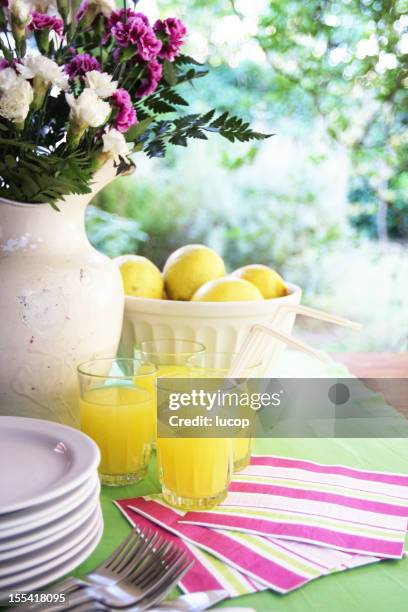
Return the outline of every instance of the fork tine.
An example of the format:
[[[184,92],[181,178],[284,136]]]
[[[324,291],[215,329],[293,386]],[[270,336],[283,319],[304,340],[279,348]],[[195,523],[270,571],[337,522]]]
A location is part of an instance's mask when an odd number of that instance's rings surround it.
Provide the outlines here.
[[[165,570],[163,566],[156,567],[154,572],[150,575],[148,580],[146,580],[137,586],[143,590],[143,595],[136,608],[135,609],[136,611],[143,610],[146,606],[138,607],[142,602],[151,595],[156,594],[162,589],[164,589],[168,592],[167,586],[169,582],[174,583],[179,580],[178,576],[185,571],[187,571],[186,564],[190,567],[189,557],[185,551],[181,551],[178,549],[175,553],[174,563],[175,564]]]
[[[134,584],[138,586],[142,583],[145,578],[146,574],[150,572],[152,568],[157,568],[159,572],[163,572],[164,566],[161,561],[157,556],[152,554],[145,558],[143,563],[142,563],[131,571],[128,576],[129,580]]]
[[[184,552],[179,549],[175,549],[169,558],[167,566],[154,564],[148,567],[142,574],[137,577],[138,587],[145,589],[155,588],[158,578],[160,581],[162,577],[167,575],[169,571],[171,571],[175,565],[186,558]]]
[[[194,560],[187,561],[170,574],[165,575],[167,580],[161,581],[160,587],[155,589],[138,602],[136,610],[140,612],[163,600],[168,593],[181,579],[189,570],[194,563]]]
[[[144,545],[144,539],[139,539],[136,535],[131,539],[130,539],[126,547],[124,547],[121,551],[109,565],[107,569],[112,572],[117,573],[117,567],[121,564],[123,559],[126,558],[129,553],[139,549],[143,549]]]
[[[167,540],[163,542],[162,546],[157,550],[157,554],[164,560],[165,556],[171,552],[176,546],[173,542]]]
[[[162,544],[160,548],[157,549],[157,553],[163,562],[166,562],[166,556],[170,555],[174,550],[180,550],[176,543],[168,540],[165,540]]]
[[[167,567],[164,564],[152,562],[143,567],[140,572],[131,576],[132,582],[138,584],[136,585],[143,589],[158,577],[162,576],[167,571]]]
[[[130,540],[128,541],[127,546],[123,548],[119,555],[117,555],[115,559],[110,563],[109,568],[111,571],[115,571],[122,561],[129,553],[139,549],[143,549],[144,545],[145,545],[145,541],[143,537],[137,538],[139,537],[135,536]]]
[[[136,555],[139,551],[142,552],[145,550],[147,543],[148,539],[152,537],[150,530],[146,531],[140,531],[140,537],[132,539],[116,558],[109,568],[112,571],[118,572],[120,567],[121,567],[127,558],[131,555]]]
[[[152,564],[157,565],[158,560],[161,565],[165,564],[165,557],[170,554],[174,550],[179,550],[173,543],[166,540],[162,537],[153,550],[149,551],[150,553],[149,557],[146,558],[145,568]]]
[[[173,544],[168,550],[164,551],[164,553],[162,557],[162,562],[165,566],[167,568],[175,562],[180,556],[186,552],[177,545],[178,544]]]
[[[142,545],[133,549],[129,548],[122,556],[122,557],[118,562],[113,569],[118,573],[126,575],[130,573],[134,568],[145,556],[149,554],[159,537],[157,532],[151,535],[149,534],[149,538],[144,540]]]
[[[120,559],[129,547],[140,546],[143,542],[143,538],[144,532],[138,528],[134,527],[128,536],[112,553],[97,569],[102,568],[111,569],[112,565]]]
[[[134,585],[141,586],[146,584],[150,584],[150,580],[152,576],[159,576],[163,574],[163,571],[166,571],[168,565],[168,561],[176,560],[179,549],[173,542],[164,541],[159,548],[154,551],[154,554],[147,558],[145,563],[137,568],[128,576]],[[163,553],[166,552],[167,559],[163,560]]]
[[[120,554],[127,545],[134,537],[137,532],[138,534],[138,529],[135,527],[130,533],[128,537],[118,546],[104,562],[95,569],[103,568],[107,568]],[[140,529],[139,532],[140,534]]]

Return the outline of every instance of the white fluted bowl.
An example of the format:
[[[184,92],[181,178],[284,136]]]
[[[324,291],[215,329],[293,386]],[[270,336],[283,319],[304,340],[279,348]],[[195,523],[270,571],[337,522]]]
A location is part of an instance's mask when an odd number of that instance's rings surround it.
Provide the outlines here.
[[[133,356],[135,348],[141,341],[165,339],[177,339],[192,340],[202,343],[209,352],[237,352],[242,344],[246,335],[254,324],[268,324],[274,317],[282,304],[295,305],[300,304],[302,292],[300,287],[287,282],[288,294],[282,297],[263,301],[229,302],[189,302],[140,298],[127,296],[125,302],[125,311],[121,347],[121,356]],[[295,313],[280,314],[276,321],[280,331],[291,333],[295,319]],[[271,343],[276,342],[271,337]]]

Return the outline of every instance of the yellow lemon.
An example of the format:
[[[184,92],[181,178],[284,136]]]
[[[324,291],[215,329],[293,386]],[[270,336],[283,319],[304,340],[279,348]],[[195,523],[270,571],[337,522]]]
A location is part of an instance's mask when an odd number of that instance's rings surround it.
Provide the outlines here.
[[[125,294],[131,296],[158,299],[162,297],[164,284],[162,276],[159,269],[149,260],[145,257],[136,255],[125,255],[114,259],[120,270],[122,277]]]
[[[173,300],[182,300],[189,301],[197,289],[207,282],[221,277],[225,275],[225,267],[222,258],[213,250],[203,245],[195,244],[191,244],[180,248],[171,254],[167,260],[163,270],[163,274],[166,292],[169,298]]]
[[[234,271],[231,276],[245,280],[256,286],[262,294],[265,299],[270,299],[280,297],[287,294],[287,289],[284,281],[279,274],[272,269],[265,265],[257,264],[253,264],[242,267]]]
[[[261,292],[252,284],[245,280],[227,276],[213,281],[208,282],[199,288],[193,296],[191,301],[222,302],[249,301],[255,301],[264,300]]]

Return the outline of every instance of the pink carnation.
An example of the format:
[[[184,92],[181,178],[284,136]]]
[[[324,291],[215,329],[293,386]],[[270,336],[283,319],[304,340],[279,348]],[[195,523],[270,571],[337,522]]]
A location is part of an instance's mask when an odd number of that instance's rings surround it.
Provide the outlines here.
[[[32,19],[28,29],[33,30],[39,31],[47,29],[51,31],[55,31],[59,36],[63,36],[64,24],[63,20],[53,16],[33,11],[31,15]]]
[[[120,47],[127,47],[130,45],[135,45],[138,56],[145,61],[149,61],[156,58],[161,49],[162,43],[156,37],[151,27],[146,22],[144,16],[137,15],[130,18],[127,22],[119,21],[112,27],[111,31]]]
[[[127,9],[122,8],[112,12],[110,16],[105,21],[105,33],[102,39],[103,44],[107,44],[112,33],[112,28],[120,22],[124,22],[135,17],[140,17],[149,27],[149,22],[147,18],[144,14],[136,12],[129,8]],[[126,19],[124,18],[126,13]]]
[[[133,107],[129,93],[124,88],[118,88],[112,96],[112,104],[119,109],[115,118],[115,126],[117,130],[123,133],[128,131],[131,126],[137,123],[136,111]]]
[[[109,32],[118,22],[123,22],[128,21],[133,18],[138,17],[143,20],[146,26],[150,25],[147,17],[142,13],[137,13],[131,9],[127,9],[126,14],[126,21],[125,18],[125,8],[120,9],[112,12],[110,16],[106,21],[106,28]]]
[[[183,39],[187,34],[187,30],[184,24],[181,20],[174,18],[169,18],[164,20],[157,20],[154,26],[154,30],[162,42],[162,47],[160,52],[158,55],[161,59],[165,59],[172,62],[178,54],[181,47],[184,43]]]
[[[136,93],[139,98],[150,95],[155,91],[161,79],[162,75],[162,66],[157,60],[153,60],[148,64],[147,63],[146,68],[141,79],[141,84]]]
[[[64,69],[71,79],[78,76],[83,77],[85,73],[93,70],[101,71],[101,67],[99,62],[97,59],[86,53],[84,54],[79,54],[72,58],[69,63],[65,65]]]

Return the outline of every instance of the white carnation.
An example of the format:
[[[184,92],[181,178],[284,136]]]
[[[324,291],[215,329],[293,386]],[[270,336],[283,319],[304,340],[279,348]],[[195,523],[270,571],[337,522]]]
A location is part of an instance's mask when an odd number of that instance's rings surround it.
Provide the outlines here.
[[[125,158],[131,153],[133,147],[133,143],[127,143],[122,133],[112,127],[111,129],[102,136],[103,144],[103,152],[107,153],[113,158],[115,162],[120,162],[120,157]]]
[[[6,89],[0,98],[0,115],[5,118],[16,123],[20,123],[24,122],[29,111],[30,105],[33,100],[33,90],[29,82],[18,76],[8,89]]]
[[[70,121],[78,127],[97,127],[105,123],[111,111],[110,104],[100,99],[94,90],[89,88],[85,88],[77,99],[71,94],[66,94],[66,100],[70,107]]]
[[[21,78],[15,71],[14,69],[9,67],[2,70],[0,70],[0,91],[5,91],[14,86]]]
[[[63,67],[59,66],[52,60],[42,55],[38,54],[39,55],[27,55],[24,59],[22,64],[17,64],[16,68],[25,79],[31,79],[38,76],[45,84],[54,86],[64,90],[68,89],[69,85],[68,81],[68,77],[65,73]]]
[[[31,7],[30,3],[24,0],[9,0],[8,8],[12,16],[18,24],[23,25],[29,25],[31,18],[30,14],[31,12]]]
[[[102,98],[107,98],[111,96],[117,89],[118,81],[112,81],[112,76],[104,72],[100,72],[96,70],[92,70],[85,74],[85,83],[89,88],[93,89],[98,96]]]

